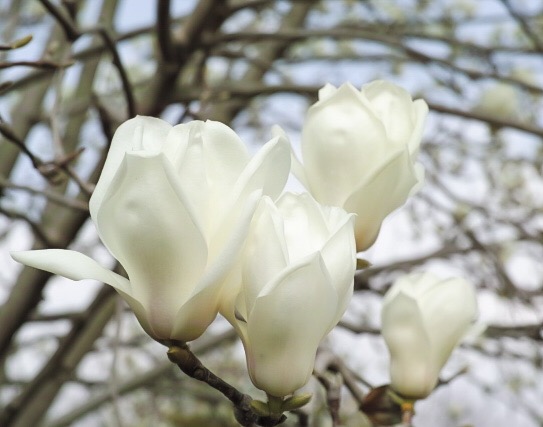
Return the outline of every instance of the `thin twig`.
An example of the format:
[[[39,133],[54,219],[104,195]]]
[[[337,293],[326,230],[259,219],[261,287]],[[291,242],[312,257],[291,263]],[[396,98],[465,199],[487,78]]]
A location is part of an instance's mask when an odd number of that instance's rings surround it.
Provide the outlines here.
[[[37,68],[49,70],[55,70],[61,68],[66,68],[71,66],[76,62],[72,62],[58,63],[53,61],[45,60],[38,60],[36,61],[18,61],[4,62],[0,62],[0,69],[4,69],[12,67],[21,66]]]
[[[323,373],[314,372],[314,374],[326,391],[327,406],[331,417],[333,427],[338,427],[340,424],[340,418],[339,414],[341,399],[341,395],[342,377],[332,372],[328,371]]]
[[[3,214],[9,218],[18,220],[22,220],[28,224],[31,228],[35,236],[39,240],[45,245],[52,248],[57,247],[47,235],[40,225],[23,214],[19,212],[8,210],[0,206],[0,214]]]
[[[23,140],[20,139],[6,123],[0,120],[0,132],[6,139],[10,141],[18,147],[31,161],[34,167],[39,170],[39,168],[43,165],[43,161],[33,154],[26,146]]]
[[[41,190],[37,189],[27,186],[23,185],[15,184],[4,178],[0,176],[0,188],[4,188],[9,189],[25,191],[31,194],[44,196],[50,201],[59,205],[78,210],[83,211],[88,211],[88,203],[77,199],[68,198],[58,193],[52,191],[46,190]]]
[[[508,11],[512,18],[517,21],[517,22],[522,29],[526,36],[531,40],[533,44],[538,50],[538,51],[543,52],[543,42],[539,38],[537,32],[532,29],[529,25],[525,18],[515,11],[509,0],[500,0],[505,7]]]
[[[137,113],[136,105],[131,85],[125,68],[122,62],[114,40],[107,29],[103,28],[97,28],[88,32],[95,32],[101,36],[107,48],[112,54],[113,63],[118,70],[126,100],[129,118],[135,117]]]

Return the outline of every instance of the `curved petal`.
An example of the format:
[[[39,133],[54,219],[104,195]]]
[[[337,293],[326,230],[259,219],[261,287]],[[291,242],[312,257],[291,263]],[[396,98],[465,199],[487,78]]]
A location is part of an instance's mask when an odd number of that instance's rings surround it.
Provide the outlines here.
[[[284,233],[288,250],[288,258],[291,264],[312,253],[321,249],[327,240],[330,234],[325,220],[323,214],[322,206],[312,197],[308,193],[296,194],[286,192],[278,200],[276,204],[284,222]]]
[[[394,389],[405,397],[416,398],[423,398],[430,394],[435,386],[438,379],[439,370],[432,361],[432,346],[425,327],[417,301],[401,292],[383,306],[382,313],[382,334],[390,353],[390,362],[391,384]]]
[[[413,112],[413,104],[411,96],[406,90],[396,85],[386,81],[378,80],[365,85],[362,89],[362,93],[370,102],[373,110],[383,123],[387,133],[388,138],[396,143],[402,145],[407,144],[412,134],[415,123],[415,118]]]
[[[249,316],[259,294],[266,285],[286,268],[288,261],[288,251],[285,239],[284,224],[275,206],[269,197],[264,196],[261,201],[255,213],[243,254],[242,271],[243,293],[245,297],[245,307]]]
[[[249,194],[258,189],[262,189],[262,194],[269,196],[275,200],[283,190],[289,175],[291,162],[291,150],[285,133],[274,128],[276,135],[262,147],[250,161],[243,171],[231,192],[233,195],[232,201],[234,206]]]
[[[194,121],[187,124],[175,126],[168,136],[168,145],[172,145],[172,141],[183,141],[183,147],[175,156],[174,163],[184,190],[205,225],[204,229],[211,234],[221,220],[221,215],[228,209],[227,205],[232,196],[232,188],[249,161],[249,154],[241,140],[232,129],[221,123],[214,121]]]
[[[175,175],[169,162],[162,154],[149,157],[128,153],[102,204],[96,223],[102,232],[103,241],[127,271],[132,287],[132,293],[144,306],[153,329],[161,336],[166,337],[170,335],[174,316],[182,305],[191,295],[206,266],[207,260],[207,245],[188,208],[182,192],[178,187]]]
[[[112,271],[103,267],[91,258],[81,253],[75,251],[58,249],[46,249],[44,250],[38,250],[14,252],[9,252],[13,259],[23,264],[55,274],[62,276],[75,281],[87,279],[93,279],[107,284],[122,292],[130,294],[131,292],[130,284],[127,279]]]
[[[165,121],[156,118],[143,116],[137,116],[125,122],[118,127],[115,133],[103,168],[101,174],[94,191],[89,201],[89,208],[91,217],[95,222],[98,215],[98,211],[105,195],[124,157],[125,153],[133,151],[138,151],[142,150],[156,154],[160,151],[168,133],[172,126]]]
[[[171,159],[177,173],[177,177],[176,181],[182,189],[186,203],[190,206],[190,211],[194,214],[193,218],[200,224],[199,228],[205,233],[208,229],[209,216],[215,213],[210,211],[210,189],[206,174],[206,161],[204,151],[204,145],[202,139],[202,129],[205,122],[199,121],[194,121],[187,124],[178,125],[172,128],[168,135],[168,147],[172,146],[174,141],[178,144],[177,152]],[[209,241],[209,236],[206,234],[206,240]]]
[[[137,317],[139,322],[148,335],[156,339],[158,338],[147,320],[147,314],[145,309],[140,302],[132,296],[130,283],[127,279],[110,270],[103,267],[94,260],[87,256],[76,251],[56,249],[48,249],[46,250],[39,250],[16,252],[10,252],[11,256],[17,261],[26,265],[43,270],[77,281],[87,279],[97,280],[113,287],[129,305]]]
[[[219,309],[219,301],[221,281],[217,280],[190,297],[176,313],[173,327],[170,338],[185,342],[191,341],[201,336],[216,317]]]
[[[395,153],[382,168],[378,170],[358,187],[347,200],[343,206],[346,211],[356,213],[355,233],[358,252],[367,249],[375,242],[382,222],[386,216],[405,202],[411,189],[416,183],[416,176],[407,147]]]
[[[302,132],[302,151],[305,170],[312,194],[320,202],[336,206],[342,206],[345,200],[354,188],[370,173],[381,166],[382,160],[388,158],[386,153],[390,148],[385,129],[380,121],[371,110],[359,92],[351,84],[344,84],[334,94],[310,107]]]
[[[197,287],[197,291],[202,289],[217,281],[224,281],[220,296],[221,312],[228,320],[234,319],[235,301],[241,286],[241,267],[240,252],[245,242],[251,224],[251,220],[262,196],[260,191],[255,191],[246,199],[244,204],[238,207],[238,211],[232,211],[225,221],[223,226],[219,228],[219,232],[215,237],[213,241],[213,247],[210,251],[213,255],[211,259],[210,267],[207,271]]]
[[[348,215],[343,211],[344,217],[343,222],[322,248],[321,253],[327,269],[329,273],[338,296],[338,303],[336,311],[336,315],[332,323],[331,329],[337,324],[345,312],[353,294],[354,276],[356,268],[356,245],[354,235],[354,216]]]
[[[284,396],[292,393],[307,383],[312,372],[317,348],[321,340],[327,332],[331,320],[335,314],[336,293],[330,283],[323,261],[318,254],[305,264],[293,269],[265,293],[257,299],[248,320],[247,329],[248,338],[246,343],[250,375],[255,385],[273,396]]]
[[[461,279],[456,278],[434,282],[434,286],[423,295],[419,302],[426,329],[432,343],[432,355],[438,369],[442,368],[447,361],[456,346],[468,330],[476,315],[477,307],[475,293],[471,284]]]
[[[293,176],[297,179],[304,188],[309,192],[310,188],[305,169],[303,165],[298,158],[291,148],[291,172]]]
[[[328,83],[319,90],[318,95],[319,101],[323,101],[332,96],[337,90],[337,88],[331,84],[329,83]]]
[[[204,124],[202,131],[202,138],[205,149],[207,168],[207,172],[211,185],[220,187],[225,190],[229,189],[233,186],[244,169],[250,160],[250,156],[246,147],[238,135],[231,128],[224,124],[217,121],[208,120]]]
[[[249,196],[241,212],[237,212],[237,222],[231,224],[230,228],[223,230],[224,236],[220,236],[221,247],[213,252],[217,254],[210,260],[209,267],[204,273],[189,299],[182,305],[176,315],[174,327],[172,333],[172,338],[180,339],[188,341],[196,338],[203,333],[216,316],[219,310],[232,325],[236,326],[235,311],[235,301],[240,289],[241,277],[241,271],[239,263],[239,255],[249,229],[250,223],[261,196],[260,192],[256,191]]]

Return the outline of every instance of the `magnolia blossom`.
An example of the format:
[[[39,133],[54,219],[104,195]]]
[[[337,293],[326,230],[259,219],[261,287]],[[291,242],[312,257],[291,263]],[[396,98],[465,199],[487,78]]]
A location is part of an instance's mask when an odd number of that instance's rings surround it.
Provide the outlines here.
[[[217,314],[221,286],[242,246],[253,214],[262,195],[278,196],[284,187],[290,168],[290,150],[285,139],[279,134],[266,144],[256,156],[251,159],[245,146],[233,130],[221,123],[196,121],[174,127],[159,119],[148,117],[137,117],[122,124],[116,131],[100,178],[90,201],[90,214],[103,243],[126,270],[128,279],[106,269],[90,258],[78,252],[55,249],[12,253],[13,258],[22,263],[76,280],[91,279],[102,281],[114,287],[131,307],[145,331],[156,340],[174,340],[189,341],[201,335]]]
[[[353,217],[340,208],[320,206],[309,194],[297,195],[286,193],[274,204],[270,198],[263,198],[253,220],[242,258],[242,289],[231,312],[224,313],[238,331],[244,344],[250,376],[255,386],[276,397],[289,395],[306,384],[312,373],[317,348],[321,340],[337,323],[343,314],[352,295],[356,256],[353,228]]]
[[[428,109],[427,104],[422,100],[413,101],[405,90],[391,83],[383,81],[375,81],[358,90],[348,83],[336,88],[328,83],[319,92],[319,101],[310,107],[303,127],[302,144],[303,167],[295,158],[293,164],[294,173],[318,201],[324,204],[343,207],[346,211],[356,213],[355,233],[358,251],[366,250],[376,240],[382,221],[388,214],[403,204],[406,200],[422,183],[424,174],[422,166],[414,163],[419,147],[424,122]]]
[[[400,277],[384,297],[382,313],[382,334],[389,349],[391,358],[390,372],[392,388],[404,396],[410,398],[423,398],[429,395],[437,384],[439,373],[455,347],[468,330],[476,315],[477,307],[475,292],[471,284],[460,278],[441,279],[429,273],[417,273]]]

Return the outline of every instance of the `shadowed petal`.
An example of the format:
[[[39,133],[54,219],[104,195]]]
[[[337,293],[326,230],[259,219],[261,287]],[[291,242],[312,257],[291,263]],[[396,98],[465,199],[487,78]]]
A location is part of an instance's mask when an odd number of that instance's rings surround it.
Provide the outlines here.
[[[404,148],[391,157],[385,165],[366,180],[357,188],[352,193],[343,206],[346,211],[356,213],[355,232],[358,252],[364,250],[373,244],[377,237],[382,222],[388,214],[405,203],[412,187],[416,184],[416,174],[413,168],[407,148]]]
[[[203,236],[193,218],[168,160],[161,154],[149,157],[128,153],[104,200],[96,222],[102,233],[103,241],[127,271],[132,287],[132,295],[140,301],[146,309],[150,323],[159,335],[169,337],[176,313],[186,300],[190,297],[206,266],[207,260],[207,247]]]
[[[337,299],[335,291],[331,285],[322,260],[319,255],[315,255],[307,263],[292,269],[257,299],[248,320],[248,344],[248,363],[253,383],[273,396],[284,396],[292,393],[305,384],[312,373],[316,351],[320,341],[328,329],[331,320],[334,316]],[[285,368],[289,374],[285,376]]]
[[[426,397],[433,389],[438,379],[439,369],[433,362],[432,355],[432,347],[423,322],[418,304],[414,299],[400,292],[395,296],[392,304],[384,304],[382,312],[382,334],[389,349],[391,360],[390,364],[391,382],[394,389],[406,397]]]

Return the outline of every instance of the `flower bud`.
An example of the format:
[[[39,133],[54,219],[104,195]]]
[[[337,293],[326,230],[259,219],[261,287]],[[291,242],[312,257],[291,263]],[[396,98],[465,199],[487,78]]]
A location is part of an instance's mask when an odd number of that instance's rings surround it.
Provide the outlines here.
[[[295,195],[287,193],[280,197],[275,205],[269,197],[264,197],[255,213],[242,258],[242,288],[231,311],[235,316],[224,313],[238,331],[244,344],[250,376],[255,386],[265,391],[272,396],[281,397],[289,395],[305,385],[312,374],[317,348],[321,340],[337,323],[345,311],[353,291],[353,280],[356,263],[353,229],[353,217],[341,209],[321,206],[309,194]]]
[[[428,396],[437,384],[439,373],[455,347],[468,330],[476,315],[477,309],[475,290],[471,284],[460,278],[441,279],[429,273],[415,273],[399,278],[386,294],[383,301],[382,318],[382,333],[389,350],[391,360],[390,364],[391,384],[392,388],[406,398],[419,399]]]
[[[329,84],[319,91],[319,101],[310,107],[303,127],[302,140],[303,166],[294,159],[293,169],[295,174],[317,200],[323,204],[342,207],[347,211],[357,214],[355,227],[357,250],[362,251],[371,246],[376,239],[382,222],[388,214],[403,204],[409,196],[422,184],[424,172],[421,165],[414,163],[419,147],[424,121],[428,111],[427,104],[422,100],[413,101],[405,90],[391,83],[383,81],[375,81],[358,90],[348,83],[336,88]]]

